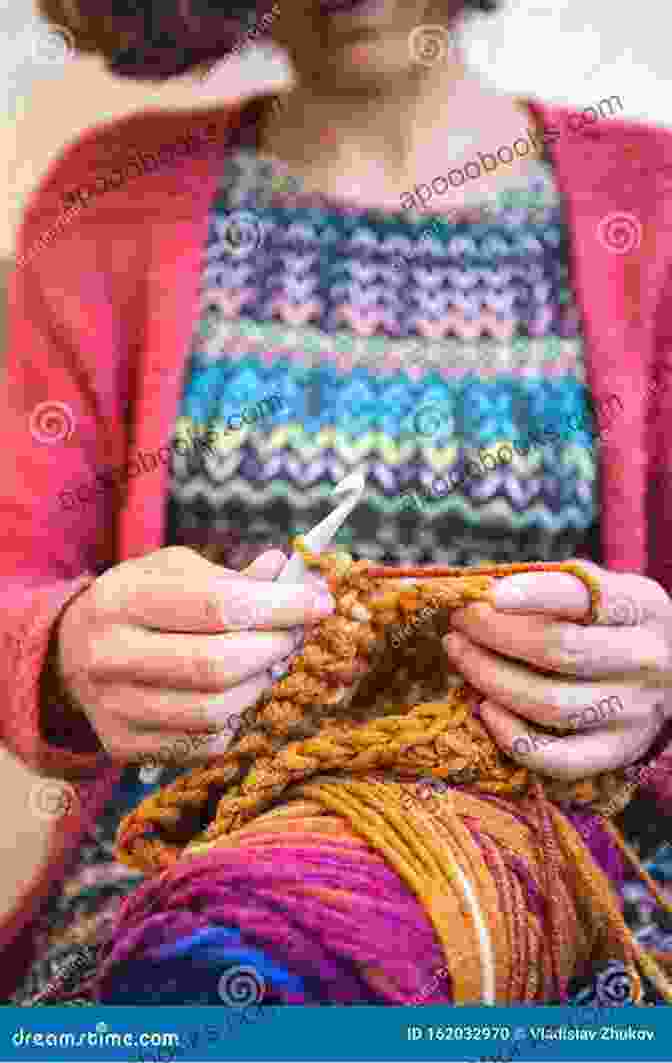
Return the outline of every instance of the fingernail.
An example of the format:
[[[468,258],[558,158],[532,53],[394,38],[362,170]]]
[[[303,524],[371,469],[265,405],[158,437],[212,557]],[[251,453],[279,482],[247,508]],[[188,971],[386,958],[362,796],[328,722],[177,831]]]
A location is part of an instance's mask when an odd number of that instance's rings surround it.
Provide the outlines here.
[[[323,589],[319,589],[314,592],[311,600],[308,605],[308,609],[311,614],[316,617],[322,617],[327,616],[335,611],[336,604],[332,594],[327,590]]]
[[[523,607],[526,601],[526,597],[525,593],[520,587],[505,580],[496,585],[494,592],[494,603],[496,608],[507,609],[514,609]]]

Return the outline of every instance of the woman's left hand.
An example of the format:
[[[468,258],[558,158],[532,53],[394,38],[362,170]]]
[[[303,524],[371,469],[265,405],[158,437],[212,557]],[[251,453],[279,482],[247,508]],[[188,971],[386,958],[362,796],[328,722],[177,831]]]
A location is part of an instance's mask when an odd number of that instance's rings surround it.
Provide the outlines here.
[[[672,713],[672,600],[660,584],[639,575],[614,573],[582,559],[577,562],[596,577],[601,591],[601,624],[581,624],[591,604],[586,586],[570,573],[541,571],[514,575],[497,581],[494,596],[496,608],[479,602],[454,612],[450,623],[455,630],[445,638],[444,645],[458,671],[488,699],[481,704],[481,719],[496,742],[519,763],[551,777],[573,780],[628,766],[645,754]],[[578,731],[574,736],[548,735],[535,729],[534,723]]]

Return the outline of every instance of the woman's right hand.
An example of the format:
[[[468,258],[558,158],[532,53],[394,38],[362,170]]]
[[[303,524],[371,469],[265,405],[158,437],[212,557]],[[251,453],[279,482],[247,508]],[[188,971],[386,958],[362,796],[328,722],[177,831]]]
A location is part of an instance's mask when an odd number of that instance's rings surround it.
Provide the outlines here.
[[[297,648],[296,628],[332,614],[334,603],[322,579],[300,584],[272,583],[288,559],[279,551],[268,551],[241,574],[212,563],[189,548],[176,546],[118,564],[98,578],[63,611],[57,632],[59,684],[73,706],[85,714],[107,752],[115,759],[126,761],[165,757],[168,749],[176,761],[203,759],[223,752],[232,740],[231,721],[274,683],[267,670]]]

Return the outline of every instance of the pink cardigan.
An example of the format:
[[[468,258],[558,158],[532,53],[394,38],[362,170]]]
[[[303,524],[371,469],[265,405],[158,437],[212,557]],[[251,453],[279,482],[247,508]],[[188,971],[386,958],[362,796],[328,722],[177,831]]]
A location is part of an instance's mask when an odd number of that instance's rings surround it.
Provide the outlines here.
[[[5,948],[28,924],[49,887],[64,874],[64,864],[112,791],[121,771],[83,735],[71,740],[72,751],[46,740],[40,729],[40,679],[54,624],[64,606],[104,568],[162,547],[168,468],[162,463],[131,466],[125,498],[100,488],[91,502],[67,510],[59,500],[59,492],[95,482],[96,474],[142,451],[155,453],[171,439],[182,386],[182,374],[195,320],[209,206],[219,181],[227,135],[237,124],[238,108],[221,107],[190,112],[148,111],[98,127],[78,140],[53,164],[25,212],[10,287],[9,348],[0,409],[5,439],[1,449],[3,510],[0,591],[0,630],[6,647],[0,665],[3,737],[8,747],[39,773],[72,780],[78,797],[55,829],[50,866],[27,886],[22,902],[0,931],[0,948]],[[573,280],[585,328],[588,380],[596,406],[616,392],[625,406],[604,442],[601,470],[602,547],[605,566],[618,571],[645,573],[672,591],[672,388],[666,389],[662,365],[672,367],[672,197],[666,195],[665,177],[672,167],[672,133],[638,123],[606,118],[572,135],[564,108],[529,101],[539,124],[563,131],[550,147],[570,227]],[[646,779],[661,801],[672,803],[671,746]],[[70,217],[63,216],[79,187],[121,170]],[[122,172],[133,152],[152,153],[164,146],[164,159],[146,154],[131,174]],[[626,227],[632,248],[608,247],[620,223]],[[195,137],[176,159],[171,149],[185,133]]]

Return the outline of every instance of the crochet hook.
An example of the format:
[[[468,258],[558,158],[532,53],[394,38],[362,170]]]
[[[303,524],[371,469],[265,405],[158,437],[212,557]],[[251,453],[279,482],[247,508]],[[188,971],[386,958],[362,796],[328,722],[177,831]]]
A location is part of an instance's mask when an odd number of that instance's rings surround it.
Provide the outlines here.
[[[337,484],[331,495],[347,495],[344,499],[328,516],[302,537],[306,547],[313,553],[320,553],[329,545],[338,531],[359,503],[365,488],[365,477],[361,471],[349,475]],[[294,552],[276,578],[275,582],[304,582],[307,575],[307,569],[300,553]],[[290,659],[299,651],[300,645],[288,658],[268,669],[273,680],[278,680],[287,673]]]
[[[361,500],[365,487],[365,478],[362,472],[354,472],[338,483],[333,490],[332,495],[348,495],[345,499],[324,519],[309,532],[302,536],[305,546],[313,553],[321,553],[331,542],[334,537]],[[294,552],[276,578],[276,582],[302,582],[305,578],[307,571],[300,553]]]

